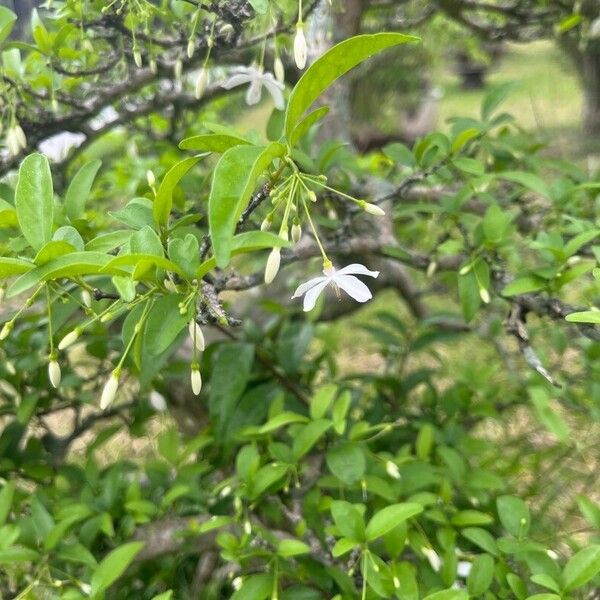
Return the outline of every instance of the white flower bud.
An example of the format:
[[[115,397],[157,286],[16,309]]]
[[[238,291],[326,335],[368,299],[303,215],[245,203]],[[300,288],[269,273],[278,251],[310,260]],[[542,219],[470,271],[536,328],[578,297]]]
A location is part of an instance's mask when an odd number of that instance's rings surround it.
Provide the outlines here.
[[[246,520],[244,523],[244,532],[248,535],[250,535],[252,532],[252,527],[250,521]]]
[[[100,406],[101,410],[104,410],[113,403],[118,389],[119,381],[118,377],[113,370],[113,372],[107,381],[103,389],[100,401]]]
[[[195,320],[190,320],[188,327],[190,336],[198,351],[202,352],[205,348],[205,341],[203,333],[199,325]]]
[[[25,134],[22,128],[19,124],[17,124],[14,129],[15,135],[16,140],[19,146],[24,149],[27,145],[27,142]]]
[[[63,350],[71,345],[79,338],[81,331],[77,328],[76,328],[63,337],[61,341],[59,342],[58,347],[59,350]]]
[[[92,304],[92,297],[89,291],[84,289],[81,293],[81,298],[83,303],[87,308],[91,308]]]
[[[149,398],[149,402],[152,408],[158,412],[163,412],[167,409],[167,405],[165,399],[161,394],[154,390],[150,394]]]
[[[191,384],[192,390],[195,395],[199,395],[201,391],[202,385],[202,380],[200,372],[198,368],[192,368],[191,373]]]
[[[157,63],[155,59],[153,58],[152,58],[149,63],[150,69],[153,74],[156,74],[158,69]]]
[[[589,29],[589,36],[591,39],[595,39],[600,38],[600,16],[593,21],[592,22]]]
[[[433,277],[433,276],[437,270],[437,266],[438,266],[437,262],[433,259],[429,264],[427,268],[426,275],[429,278]]]
[[[195,98],[198,99],[202,98],[206,90],[208,83],[208,70],[204,67],[199,70],[196,80],[195,87]]]
[[[285,79],[285,72],[283,63],[279,56],[276,56],[274,63],[274,73],[276,78],[280,83],[284,83]]]
[[[174,75],[176,80],[178,81],[181,79],[183,66],[181,59],[177,59],[174,65]]]
[[[14,128],[9,128],[6,138],[6,143],[10,156],[18,156],[20,152],[20,146],[16,136]]]
[[[55,360],[51,360],[48,365],[48,374],[50,382],[54,388],[58,388],[60,384],[61,378],[61,369],[59,363]]]
[[[289,232],[287,228],[287,226],[280,231],[279,236],[282,239],[287,242],[289,239]]]
[[[234,590],[238,591],[242,586],[243,582],[243,578],[241,577],[235,577],[232,581],[232,585],[234,589]]]
[[[316,202],[317,200],[317,196],[315,192],[311,190],[309,190],[308,195],[308,199],[312,202]]]
[[[297,67],[301,70],[305,68],[307,60],[307,45],[305,36],[304,31],[304,24],[299,22],[296,27],[296,34],[294,40],[294,57]]]
[[[400,479],[401,475],[397,465],[392,461],[388,460],[385,465],[386,471],[389,476],[395,479]]]
[[[480,297],[482,301],[486,304],[488,304],[491,300],[489,292],[486,288],[481,287],[479,290]]]
[[[5,361],[4,365],[6,370],[9,374],[14,376],[16,373],[16,369],[13,362],[9,361]]]
[[[7,338],[12,330],[14,326],[12,322],[6,322],[0,332],[0,341],[1,341]]]
[[[364,211],[370,214],[377,216],[384,216],[385,212],[378,206],[374,204],[363,201],[361,205]]]
[[[147,170],[146,175],[147,182],[150,187],[154,187],[156,183],[156,179],[154,174],[152,170],[148,169],[150,170]]]
[[[188,40],[187,49],[187,54],[188,58],[192,59],[195,50],[195,46],[193,38]]]
[[[260,230],[264,232],[265,231],[269,230],[272,224],[272,220],[268,215],[262,222],[260,228]]]
[[[459,272],[459,275],[466,275],[472,268],[472,263],[469,263],[461,268]]]
[[[442,565],[441,559],[437,552],[431,548],[424,547],[420,550],[425,556],[429,562],[431,566],[434,571],[439,571]]]
[[[300,225],[296,223],[294,223],[291,229],[291,233],[292,241],[296,244],[299,242],[302,236],[302,229]]]
[[[267,260],[264,279],[265,283],[269,284],[273,281],[277,274],[280,266],[281,257],[279,246],[272,249]]]
[[[394,576],[393,579],[393,584],[395,589],[399,589],[401,585],[400,582],[399,578],[396,576]]]
[[[142,67],[142,57],[140,52],[136,47],[133,52],[134,61],[137,67],[140,68]]]

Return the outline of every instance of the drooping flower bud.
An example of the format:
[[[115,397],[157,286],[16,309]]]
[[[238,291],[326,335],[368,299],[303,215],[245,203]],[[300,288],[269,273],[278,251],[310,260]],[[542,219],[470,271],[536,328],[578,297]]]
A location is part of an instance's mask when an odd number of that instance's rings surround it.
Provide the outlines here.
[[[386,471],[389,476],[395,479],[400,479],[401,475],[397,465],[393,461],[389,460],[387,460],[385,465]]]
[[[203,66],[199,71],[196,79],[195,88],[195,98],[198,99],[202,98],[206,90],[208,83],[208,70]]]
[[[58,350],[63,350],[72,345],[79,337],[82,331],[78,328],[76,328],[64,336],[61,340],[58,345]]]
[[[149,64],[152,74],[156,74],[158,69],[157,63],[155,59],[153,58],[152,57]]]
[[[276,78],[280,83],[284,83],[285,79],[285,72],[283,63],[280,57],[276,56],[274,63],[274,73]]]
[[[485,288],[481,287],[479,290],[480,297],[482,301],[486,304],[489,304],[491,299],[490,296],[489,291]]]
[[[81,298],[83,303],[87,308],[91,308],[92,304],[92,297],[89,291],[84,289],[81,293]]]
[[[374,204],[363,201],[362,200],[361,207],[365,212],[377,216],[384,216],[385,212],[378,206]]]
[[[56,360],[52,359],[48,364],[48,374],[51,385],[56,389],[59,387],[61,379],[61,369],[59,364]]]
[[[316,193],[312,190],[309,190],[308,193],[308,198],[311,202],[315,202],[317,201],[317,197]]]
[[[205,341],[203,333],[199,325],[195,320],[190,320],[188,327],[190,336],[198,351],[202,352],[205,348]]]
[[[18,156],[20,151],[20,146],[18,141],[16,137],[15,130],[14,128],[10,128],[7,133],[6,139],[6,143],[10,156]]]
[[[195,395],[199,395],[201,391],[202,385],[202,380],[200,372],[197,366],[193,366],[191,370],[191,384],[192,390]]]
[[[279,247],[274,247],[268,257],[266,265],[265,272],[264,280],[266,284],[270,284],[276,276],[280,267],[281,258],[280,249]]]
[[[167,409],[167,405],[164,396],[157,391],[153,390],[149,396],[149,402],[152,407],[158,412],[163,412]]]
[[[299,242],[302,236],[302,230],[301,226],[297,223],[293,223],[291,230],[291,234],[292,240],[296,245]]]
[[[301,70],[305,68],[307,60],[307,45],[304,30],[304,25],[302,22],[298,22],[296,26],[296,34],[294,40],[294,57],[297,67]]]
[[[147,180],[149,186],[152,188],[156,185],[156,178],[153,173],[151,168],[146,171],[146,182]]]
[[[142,67],[142,59],[141,52],[136,47],[133,51],[133,53],[134,61],[137,67],[140,68]]]
[[[100,401],[100,406],[101,410],[104,410],[113,403],[118,389],[119,381],[118,375],[114,370],[111,375],[107,381],[103,389]]]
[[[279,234],[279,237],[285,241],[287,242],[289,239],[289,232],[287,227],[283,227],[285,228],[282,228]]]
[[[269,230],[272,224],[272,220],[269,214],[262,222],[260,228],[260,230],[264,232]]]
[[[192,59],[195,50],[195,46],[193,38],[188,40],[187,49],[187,54],[188,58]]]
[[[25,149],[27,145],[27,142],[25,134],[21,126],[17,123],[14,128],[15,134],[15,135],[17,142],[21,148]]]
[[[14,327],[13,322],[10,321],[5,323],[3,327],[0,331],[0,341],[1,341],[7,338]]]
[[[175,78],[177,81],[181,80],[183,65],[181,59],[177,59],[174,65],[174,74]]]
[[[426,275],[429,278],[433,277],[437,269],[437,262],[433,259],[429,264],[427,268]]]

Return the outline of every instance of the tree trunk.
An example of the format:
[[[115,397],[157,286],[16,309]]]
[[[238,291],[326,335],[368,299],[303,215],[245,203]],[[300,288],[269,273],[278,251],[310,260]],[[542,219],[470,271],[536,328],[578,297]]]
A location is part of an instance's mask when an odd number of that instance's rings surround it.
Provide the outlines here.
[[[583,103],[583,120],[584,130],[588,135],[600,136],[600,40],[596,39],[589,41],[586,48],[581,54],[582,63],[581,67],[582,83],[584,96]]]

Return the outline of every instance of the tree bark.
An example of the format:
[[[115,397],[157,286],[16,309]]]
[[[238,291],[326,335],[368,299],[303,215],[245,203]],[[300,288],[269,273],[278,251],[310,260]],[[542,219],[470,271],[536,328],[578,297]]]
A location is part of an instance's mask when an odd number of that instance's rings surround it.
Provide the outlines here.
[[[600,40],[596,39],[589,41],[586,48],[581,54],[581,76],[584,96],[583,103],[583,122],[584,130],[588,135],[600,136]]]

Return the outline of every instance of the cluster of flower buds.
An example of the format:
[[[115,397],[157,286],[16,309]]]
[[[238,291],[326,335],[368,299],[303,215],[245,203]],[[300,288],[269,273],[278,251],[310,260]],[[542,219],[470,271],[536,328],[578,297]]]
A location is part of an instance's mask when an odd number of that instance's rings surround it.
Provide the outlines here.
[[[17,122],[9,128],[6,135],[6,142],[8,150],[11,156],[18,156],[22,150],[27,147],[27,142],[25,134],[22,128],[18,122]]]

